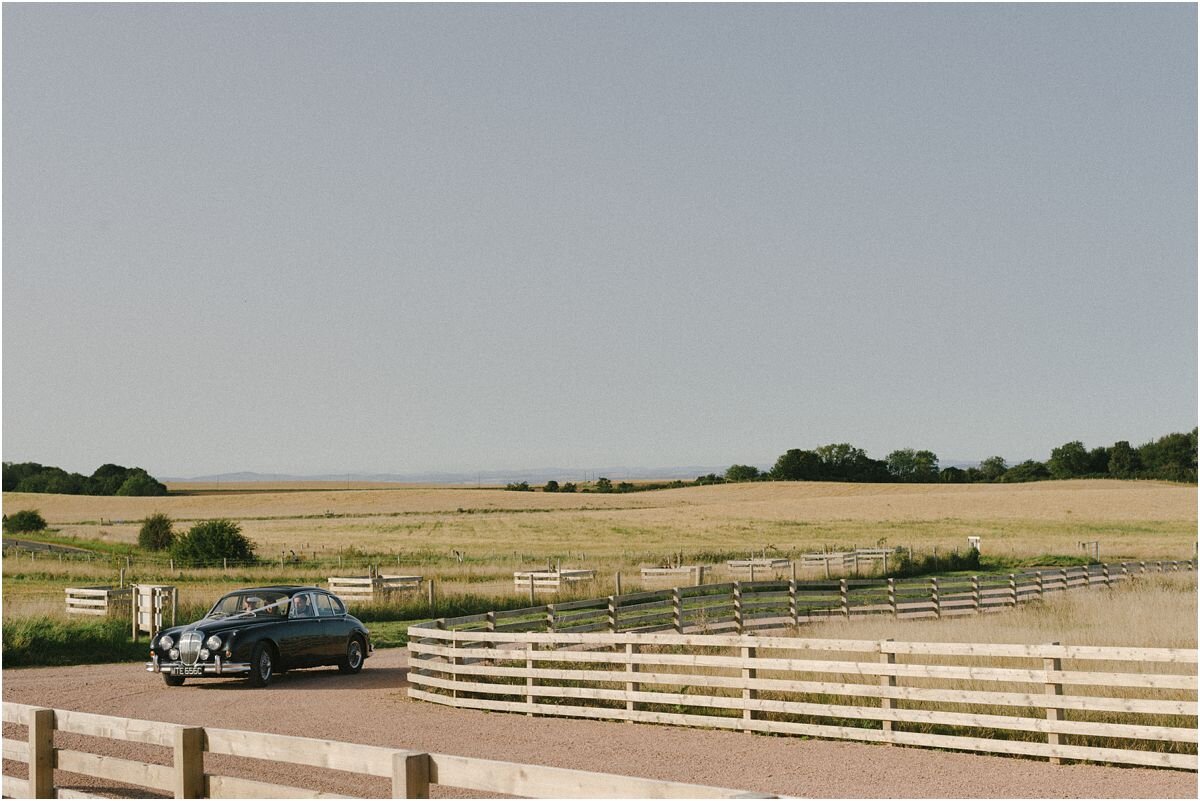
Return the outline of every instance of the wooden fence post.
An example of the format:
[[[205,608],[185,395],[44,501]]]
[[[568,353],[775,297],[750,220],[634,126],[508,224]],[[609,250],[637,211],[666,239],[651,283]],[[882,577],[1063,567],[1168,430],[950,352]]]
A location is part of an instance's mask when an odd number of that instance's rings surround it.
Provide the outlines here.
[[[704,575],[705,567],[702,565],[698,565],[695,572],[696,578],[696,586],[701,586],[704,581]]]
[[[879,643],[879,654],[881,664],[892,665],[896,662],[895,654],[888,645],[894,641],[891,637]],[[892,745],[893,721],[885,718],[881,721],[884,734],[884,741]],[[881,675],[879,684],[883,687],[896,687],[896,675]],[[884,695],[881,699],[881,710],[887,711],[893,709],[893,702],[891,698]]]
[[[799,624],[799,619],[797,599],[797,585],[794,576],[795,569],[793,563],[793,578],[789,581],[788,594],[788,613],[792,621],[792,625],[798,629]]]
[[[622,584],[621,575],[620,571],[616,571],[614,579],[615,587],[615,595],[619,597],[622,593]]]
[[[1144,561],[1140,561],[1142,562],[1139,562],[1140,568],[1140,573],[1144,575],[1147,571],[1146,564]]]
[[[1061,659],[1048,657],[1043,660],[1044,670],[1047,674],[1045,688],[1045,694],[1051,696],[1057,696],[1062,694],[1062,684],[1051,683],[1049,675],[1051,671],[1061,671]],[[1059,708],[1046,706],[1046,716],[1048,721],[1057,721],[1062,719],[1063,713]],[[1060,734],[1051,731],[1047,736],[1049,745],[1053,747],[1060,745]],[[1050,756],[1049,761],[1053,764],[1061,764],[1061,758]],[[1061,642],[1054,642],[1050,644],[1056,646]]]
[[[1017,588],[1015,574],[1009,574],[1009,594],[1010,602],[1013,607],[1016,607],[1017,603]]]
[[[938,583],[937,577],[931,577],[930,582],[930,595],[936,619],[941,619],[942,614]]]
[[[547,630],[550,633],[554,633],[556,629],[556,613],[554,604],[547,604],[545,608],[547,613],[545,614]]]
[[[392,798],[408,798],[425,799],[429,798],[429,791],[431,768],[430,756],[426,753],[417,753],[398,751],[393,754]]]
[[[1065,591],[1069,589],[1069,583],[1068,570],[1065,568],[1061,568],[1059,572],[1060,576],[1061,585],[1060,590]]]
[[[534,680],[532,674],[535,664],[532,654],[537,647],[536,642],[526,643],[526,667],[528,672],[526,678],[526,701],[529,707],[527,714],[530,717],[534,716],[533,708],[534,700],[533,692]]]
[[[683,634],[683,620],[682,597],[680,588],[676,587],[672,589],[672,595],[671,599],[672,605],[672,621],[675,632],[678,634]]]
[[[493,610],[486,613],[485,624],[486,630],[493,633],[496,629],[496,614]]]
[[[1038,600],[1044,600],[1044,583],[1042,571],[1036,571],[1036,581],[1038,596]]]
[[[1085,565],[1083,569],[1084,573],[1084,589],[1091,589],[1091,582],[1092,568],[1090,564],[1089,565]]]
[[[611,595],[607,597],[607,617],[608,629],[610,633],[616,633],[618,626],[618,613],[615,596]]]
[[[30,710],[27,727],[28,731],[28,790],[31,798],[56,798],[56,793],[53,782],[53,775],[55,763],[53,740],[55,725],[55,712],[51,709],[40,708]]]
[[[757,657],[757,647],[742,646],[741,655],[743,661],[742,676],[744,683],[742,697],[744,702],[743,709],[743,731],[747,734],[752,734],[753,730],[749,722],[754,719],[754,713],[750,706],[749,701],[758,697],[757,691],[750,688],[749,682],[757,677],[757,670],[751,666]]]
[[[741,635],[744,631],[744,622],[742,604],[742,596],[741,583],[736,581],[733,584],[732,594],[733,614],[737,633]]]
[[[528,575],[529,577],[529,598],[531,607],[536,606],[534,571],[530,571]]]
[[[431,577],[428,581],[427,589],[428,593],[428,603],[431,616],[435,613],[436,605],[436,600],[435,579]]]
[[[179,726],[174,729],[173,780],[172,790],[174,798],[206,798],[203,758],[204,729],[200,727]]]
[[[1102,571],[1103,581],[1106,588],[1111,588],[1112,584],[1109,566],[1106,562],[1102,566]]]
[[[132,629],[131,636],[134,643],[138,643],[139,633],[139,593],[137,584],[130,584],[131,592]]]
[[[635,709],[635,703],[632,698],[632,694],[640,691],[640,684],[632,681],[632,675],[638,672],[638,666],[634,659],[634,655],[639,653],[638,644],[634,642],[628,642],[625,649],[626,655],[626,671],[627,675],[626,688],[626,710],[632,713]],[[631,718],[628,722],[633,722]]]
[[[896,593],[895,578],[887,578],[887,587],[888,601],[893,619],[898,619],[898,607]]]
[[[1121,570],[1121,580],[1127,581],[1130,577],[1130,575],[1127,563],[1123,562],[1120,564]]]
[[[848,586],[846,578],[839,579],[839,590],[841,611],[842,617],[848,620],[850,616],[848,593]]]

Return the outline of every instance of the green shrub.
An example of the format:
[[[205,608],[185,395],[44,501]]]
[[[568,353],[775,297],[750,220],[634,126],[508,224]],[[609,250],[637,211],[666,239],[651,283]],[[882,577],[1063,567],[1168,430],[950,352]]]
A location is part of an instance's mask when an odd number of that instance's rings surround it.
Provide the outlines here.
[[[194,525],[171,546],[171,557],[178,563],[184,566],[195,567],[220,564],[225,560],[235,563],[251,563],[257,560],[252,543],[242,534],[238,524],[228,519],[219,519],[200,522]]]
[[[156,551],[169,549],[173,545],[175,538],[171,519],[164,513],[155,513],[144,520],[138,535],[138,546],[144,549]]]
[[[45,520],[37,510],[22,510],[3,517],[3,531],[16,533],[23,532],[32,532],[45,530],[48,526]]]

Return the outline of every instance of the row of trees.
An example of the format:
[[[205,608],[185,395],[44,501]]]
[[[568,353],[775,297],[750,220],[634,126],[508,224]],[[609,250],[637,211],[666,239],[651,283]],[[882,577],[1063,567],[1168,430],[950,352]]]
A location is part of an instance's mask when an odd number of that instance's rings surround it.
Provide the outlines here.
[[[1197,482],[1197,428],[1188,433],[1172,433],[1135,448],[1126,440],[1088,450],[1081,441],[1073,441],[1054,448],[1046,461],[1029,460],[1010,466],[1003,457],[995,456],[983,460],[978,467],[960,468],[952,466],[940,469],[937,455],[930,451],[907,448],[893,451],[883,460],[871,459],[864,450],[846,443],[830,444],[810,450],[791,449],[779,457],[770,471],[764,472],[753,466],[734,464],[722,476],[710,475],[696,478],[697,484],[770,480],[933,483],[1022,482],[1049,479],[1089,478],[1156,479],[1185,482]]]
[[[752,481],[821,481],[925,483],[956,483],[1023,482],[1052,479],[1087,478],[1153,479],[1195,483],[1197,479],[1197,428],[1188,433],[1172,433],[1135,448],[1126,440],[1088,450],[1080,441],[1071,441],[1053,449],[1047,461],[1027,460],[1010,466],[1002,456],[991,456],[975,467],[939,467],[939,458],[933,451],[908,448],[893,451],[881,460],[870,458],[864,450],[847,443],[828,444],[811,450],[791,449],[780,456],[770,470],[763,471],[753,465],[733,464],[721,475],[714,473],[699,476],[693,481],[614,483],[605,476],[583,486],[549,480],[542,489],[546,492],[620,493]],[[507,484],[507,490],[534,491],[527,481]]]
[[[17,463],[3,461],[2,470],[3,492],[53,493],[58,494],[85,495],[160,496],[167,495],[167,487],[139,467],[129,468],[114,464],[104,464],[90,476],[68,472],[56,466],[46,466],[33,462]]]

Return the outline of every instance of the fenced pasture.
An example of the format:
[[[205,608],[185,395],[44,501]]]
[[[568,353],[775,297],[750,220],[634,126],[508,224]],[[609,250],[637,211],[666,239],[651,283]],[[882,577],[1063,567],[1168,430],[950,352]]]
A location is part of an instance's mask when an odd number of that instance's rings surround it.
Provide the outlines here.
[[[188,798],[333,798],[378,797],[337,795],[314,787],[263,781],[264,775],[286,776],[288,765],[309,766],[356,775],[366,782],[373,776],[389,781],[393,798],[429,798],[431,785],[523,797],[758,798],[776,797],[731,789],[608,774],[258,732],[186,726],[4,702],[3,723],[25,729],[24,739],[3,738],[4,761],[24,764],[24,776],[3,774],[4,797],[53,798],[107,798],[114,782],[131,786],[145,796]],[[155,762],[113,756],[111,748],[119,742],[155,746]],[[70,748],[56,742],[55,734],[84,735],[92,748],[84,748],[76,736]],[[264,759],[271,767],[245,762]],[[71,774],[88,777],[83,783],[71,778]]]
[[[813,483],[766,483],[699,487],[630,494],[571,494],[454,488],[284,488],[248,484],[218,492],[157,498],[4,494],[5,509],[38,508],[63,542],[103,542],[115,549],[133,546],[141,519],[157,510],[172,516],[179,531],[198,520],[226,517],[238,520],[264,560],[253,568],[225,563],[183,570],[166,556],[142,552],[95,554],[86,562],[73,555],[6,551],[3,562],[5,617],[60,613],[63,587],[120,583],[120,568],[127,568],[126,582],[174,584],[191,600],[208,601],[232,585],[283,583],[323,584],[330,576],[365,574],[372,569],[392,574],[418,574],[437,579],[442,594],[511,594],[513,572],[549,561],[597,571],[597,584],[610,583],[620,571],[629,590],[636,589],[642,568],[680,559],[707,567],[705,579],[713,582],[750,576],[732,573],[724,563],[762,552],[796,561],[802,576],[824,576],[824,567],[804,569],[802,554],[875,546],[907,548],[922,556],[965,549],[968,537],[981,536],[984,557],[1038,565],[1046,554],[1081,561],[1077,542],[1098,542],[1103,561],[1195,557],[1196,487],[1153,482],[1073,481],[1010,485],[868,485]],[[858,575],[882,575],[884,565],[860,560]],[[854,565],[843,563],[828,575],[855,577]],[[662,580],[651,577],[644,584],[662,586]]]
[[[134,544],[141,519],[160,511],[182,524],[221,516],[239,521],[266,560],[294,551],[309,558],[330,558],[344,551],[401,556],[406,568],[430,565],[499,578],[546,558],[601,570],[632,570],[685,549],[691,562],[723,562],[772,545],[774,557],[874,545],[911,547],[920,551],[965,549],[967,536],[981,536],[983,554],[1032,557],[1046,553],[1075,553],[1079,541],[1099,541],[1101,560],[1194,556],[1197,487],[1152,482],[1070,481],[1009,485],[864,485],[809,482],[776,482],[698,487],[629,494],[510,492],[493,489],[415,489],[259,491],[153,498],[4,494],[5,509],[37,509],[62,535]]]
[[[750,636],[750,630],[793,630],[812,620],[939,618],[1034,606],[1073,591],[1080,596],[1111,593],[1113,588],[1162,576],[1104,564],[1086,568],[1020,576],[992,586],[971,578],[966,590],[932,579],[925,588],[861,582],[853,597],[847,582],[807,589],[824,595],[802,605],[797,582],[765,582],[683,588],[442,620],[410,628],[410,696],[443,705],[520,713],[664,723],[1086,761],[1196,769],[1196,649],[1182,648],[969,642],[961,643]],[[1195,564],[1162,565],[1168,579]]]

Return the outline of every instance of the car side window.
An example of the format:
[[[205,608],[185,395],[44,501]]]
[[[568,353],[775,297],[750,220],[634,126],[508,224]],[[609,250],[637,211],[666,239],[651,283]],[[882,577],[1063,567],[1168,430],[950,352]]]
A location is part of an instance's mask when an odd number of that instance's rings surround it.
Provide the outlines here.
[[[335,615],[339,615],[346,614],[346,608],[340,599],[335,596],[328,596]]]
[[[291,605],[289,617],[294,618],[307,618],[317,616],[313,604],[311,593],[301,593],[294,596],[291,601]]]
[[[318,614],[323,617],[333,616],[338,613],[334,610],[333,605],[329,596],[322,593],[317,595],[317,604]]]

